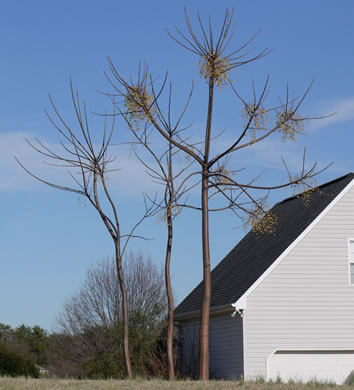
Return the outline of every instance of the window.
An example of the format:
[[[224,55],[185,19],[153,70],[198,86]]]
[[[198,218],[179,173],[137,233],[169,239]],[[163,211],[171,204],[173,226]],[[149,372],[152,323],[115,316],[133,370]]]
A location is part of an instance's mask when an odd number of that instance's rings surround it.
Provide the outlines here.
[[[349,270],[349,284],[354,285],[354,240],[352,239],[350,240],[349,240],[348,244]]]
[[[354,263],[350,263],[350,284],[354,284]]]

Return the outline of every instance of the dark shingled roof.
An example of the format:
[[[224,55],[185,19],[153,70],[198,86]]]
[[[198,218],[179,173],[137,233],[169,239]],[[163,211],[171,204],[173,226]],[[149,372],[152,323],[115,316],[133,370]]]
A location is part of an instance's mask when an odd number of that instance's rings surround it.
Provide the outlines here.
[[[351,181],[354,177],[354,173],[350,173],[344,176],[320,186],[312,194],[308,204],[299,196],[288,198],[276,204],[271,211],[277,218],[277,224],[272,234],[249,232],[212,271],[211,276],[212,283],[211,292],[211,308],[226,306],[237,301],[256,280],[261,276],[282,253],[311,223]],[[202,282],[175,308],[175,314],[177,318],[189,313],[199,311],[202,303],[203,286]]]

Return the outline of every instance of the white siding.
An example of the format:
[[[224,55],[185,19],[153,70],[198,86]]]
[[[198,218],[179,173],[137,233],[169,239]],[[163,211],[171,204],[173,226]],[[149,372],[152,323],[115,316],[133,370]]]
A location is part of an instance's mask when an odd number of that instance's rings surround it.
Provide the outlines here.
[[[244,314],[245,340],[245,378],[250,379],[259,376],[266,377],[266,358],[277,349],[287,350],[300,349],[329,350],[354,349],[354,286],[348,284],[348,239],[354,237],[354,188],[352,187],[342,198],[274,269],[247,298],[247,307]]]
[[[209,331],[209,369],[211,378],[219,378],[230,379],[239,378],[243,373],[243,351],[242,328],[242,320],[240,317],[232,319],[231,314],[227,314],[211,317]],[[181,323],[182,348],[181,355],[181,368],[184,373],[191,376],[198,376],[199,368],[199,321],[187,321]]]

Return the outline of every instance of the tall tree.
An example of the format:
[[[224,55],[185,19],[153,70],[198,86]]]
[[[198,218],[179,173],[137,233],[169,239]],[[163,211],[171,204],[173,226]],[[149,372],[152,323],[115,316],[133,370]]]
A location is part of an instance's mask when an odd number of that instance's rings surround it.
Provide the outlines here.
[[[141,98],[145,99],[148,105],[151,98],[146,91],[140,91],[141,82],[139,77],[146,78],[147,72],[146,67],[142,73],[140,65],[136,92],[133,88],[128,95],[125,90],[120,90],[115,85],[116,93],[106,93],[120,115],[124,118],[125,122],[135,139],[132,143],[136,156],[146,169],[149,176],[158,184],[163,186],[163,200],[157,204],[155,199],[149,198],[152,204],[163,213],[163,219],[167,227],[167,235],[165,257],[165,283],[168,307],[167,318],[167,342],[168,376],[170,380],[175,379],[174,344],[174,303],[170,271],[173,239],[173,225],[175,217],[180,213],[181,209],[180,205],[184,197],[194,185],[188,186],[185,176],[189,177],[188,173],[194,161],[188,161],[184,164],[175,164],[176,155],[181,151],[168,139],[161,151],[161,145],[154,145],[154,141],[149,138],[152,134],[150,121],[146,120],[146,116],[135,101],[135,97],[142,92]],[[177,125],[172,123],[172,86],[170,85],[169,91],[168,112],[166,126],[166,130],[171,138],[179,139],[183,130],[178,128],[178,124],[182,119],[189,102],[189,100],[176,121]],[[135,148],[136,144],[142,146],[147,153],[143,158]],[[115,104],[117,95],[123,98],[123,106]],[[114,85],[110,77],[106,74],[107,80]],[[110,59],[109,64],[114,68]]]
[[[167,143],[167,148],[159,154],[151,146],[149,140],[149,124],[145,124],[143,131],[140,131],[140,127],[135,124],[130,115],[132,111],[120,112],[140,146],[141,144],[152,158],[154,165],[150,164],[137,154],[137,157],[146,168],[148,173],[153,180],[164,187],[164,194],[162,202],[156,205],[162,210],[163,216],[162,220],[166,223],[167,229],[167,235],[165,257],[165,283],[168,307],[167,316],[167,349],[168,371],[168,378],[172,381],[175,377],[174,344],[174,302],[170,271],[173,240],[173,225],[175,217],[180,213],[181,209],[178,205],[183,197],[190,189],[185,184],[183,179],[179,185],[176,183],[191,166],[193,162],[188,163],[174,172],[174,160],[175,154],[179,152],[169,140]],[[172,129],[171,123],[168,130],[171,138],[178,137],[177,129]],[[151,203],[156,203],[151,198]]]
[[[74,182],[73,186],[66,186],[51,182],[39,177],[29,170],[16,158],[21,167],[34,178],[47,185],[56,189],[77,194],[86,198],[91,206],[96,210],[113,241],[115,253],[115,259],[118,279],[122,297],[123,346],[125,367],[127,376],[132,378],[133,374],[129,346],[129,320],[128,299],[122,265],[122,261],[129,241],[134,236],[134,232],[146,217],[153,213],[153,204],[150,208],[145,204],[146,208],[144,214],[126,234],[122,233],[117,205],[107,185],[108,175],[111,170],[111,163],[115,160],[109,155],[111,142],[115,127],[114,116],[108,129],[108,116],[104,115],[104,122],[103,131],[92,132],[89,125],[88,117],[85,103],[81,104],[78,91],[74,91],[71,79],[70,86],[73,107],[77,121],[75,127],[71,127],[64,119],[56,107],[50,96],[50,101],[56,120],[46,112],[48,117],[61,138],[61,151],[55,151],[38,140],[36,145],[27,140],[27,142],[35,151],[48,158],[54,166],[65,167]]]
[[[250,176],[243,180],[237,174],[243,167],[230,167],[233,155],[262,141],[271,136],[280,136],[283,141],[295,141],[297,136],[303,133],[305,121],[311,118],[300,116],[299,109],[310,89],[311,84],[301,98],[290,98],[287,89],[284,97],[278,105],[266,106],[269,91],[267,78],[259,95],[253,83],[250,99],[243,97],[229,77],[232,70],[258,60],[269,53],[268,48],[248,59],[248,53],[244,51],[253,40],[255,36],[237,49],[229,49],[235,29],[233,21],[233,11],[226,10],[225,16],[218,34],[212,27],[210,17],[208,23],[204,25],[198,13],[199,33],[195,32],[186,10],[185,15],[187,34],[176,27],[176,35],[167,32],[173,40],[188,51],[197,56],[200,76],[207,84],[207,96],[205,130],[199,143],[192,143],[190,134],[171,137],[171,131],[191,130],[192,126],[181,126],[181,120],[187,108],[193,92],[193,86],[188,97],[185,110],[172,127],[170,119],[170,107],[165,114],[161,102],[167,81],[167,72],[160,87],[156,87],[156,79],[146,70],[136,80],[126,79],[121,75],[111,60],[109,62],[112,76],[109,80],[114,89],[113,95],[122,96],[125,104],[119,111],[131,116],[133,120],[140,120],[150,125],[173,146],[182,151],[198,165],[199,169],[190,173],[185,180],[199,177],[200,193],[201,200],[200,205],[185,204],[181,205],[201,211],[201,223],[203,262],[203,300],[201,310],[200,333],[200,378],[207,381],[209,377],[209,325],[211,290],[210,248],[209,231],[209,212],[230,209],[246,223],[250,224],[253,229],[261,233],[272,232],[277,219],[267,209],[267,194],[272,190],[288,187],[301,186],[306,189],[311,189],[311,179],[318,173],[316,163],[307,169],[304,157],[299,174],[292,175],[284,162],[289,177],[285,182],[257,185],[257,176]],[[230,87],[240,103],[244,124],[221,151],[213,153],[211,147],[215,134],[212,124],[216,87]],[[212,207],[209,201],[218,195],[226,202],[223,206]],[[262,196],[256,195],[261,190]],[[118,108],[120,103],[115,103]]]

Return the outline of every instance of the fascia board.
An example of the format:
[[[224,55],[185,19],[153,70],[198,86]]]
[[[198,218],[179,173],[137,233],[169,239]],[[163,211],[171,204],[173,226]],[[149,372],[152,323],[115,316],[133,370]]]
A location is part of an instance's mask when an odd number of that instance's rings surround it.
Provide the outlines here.
[[[192,310],[194,311],[190,311],[177,314],[174,315],[174,319],[177,321],[198,318],[200,317],[201,311],[199,310]],[[229,304],[223,304],[225,305],[220,305],[211,307],[210,310],[210,315],[216,315],[226,313],[232,313],[232,310]]]
[[[230,304],[235,308],[239,308],[244,310],[246,307],[246,302],[247,298],[258,286],[278,265],[296,246],[300,242],[319,222],[343,197],[352,187],[354,183],[354,178],[332,201],[314,220],[289,246],[275,261],[246,291],[234,304]]]

